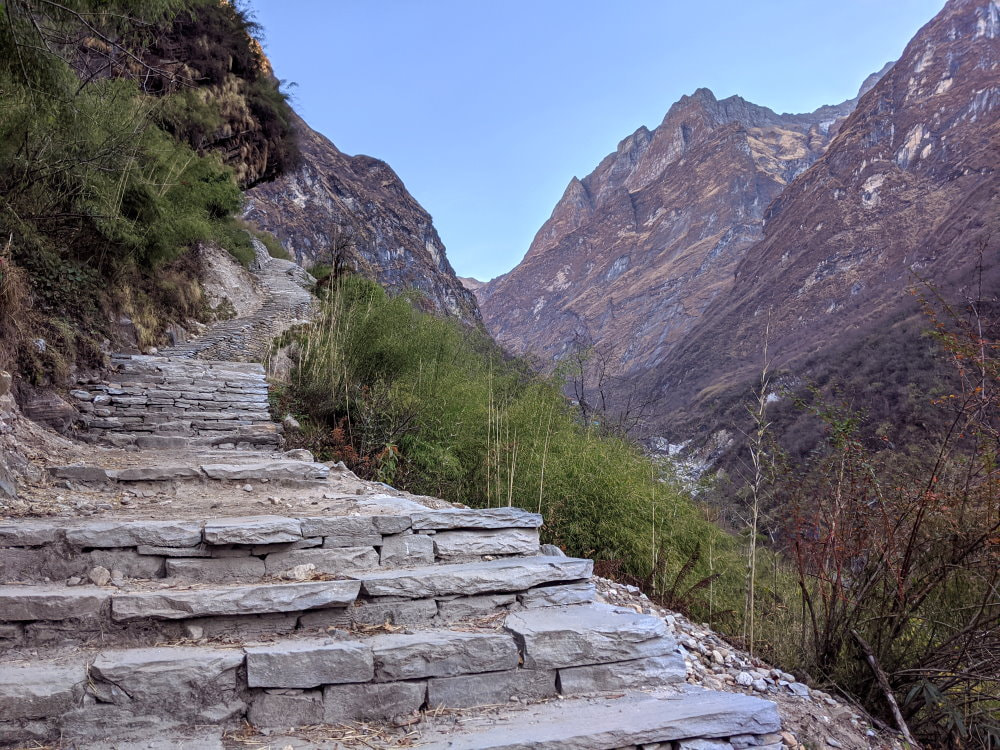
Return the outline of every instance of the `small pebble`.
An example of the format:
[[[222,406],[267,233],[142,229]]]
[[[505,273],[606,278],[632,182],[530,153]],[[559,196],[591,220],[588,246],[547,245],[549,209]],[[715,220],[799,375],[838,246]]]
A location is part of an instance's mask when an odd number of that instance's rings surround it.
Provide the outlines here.
[[[244,492],[253,492],[253,486],[249,484],[245,484],[242,488]]]

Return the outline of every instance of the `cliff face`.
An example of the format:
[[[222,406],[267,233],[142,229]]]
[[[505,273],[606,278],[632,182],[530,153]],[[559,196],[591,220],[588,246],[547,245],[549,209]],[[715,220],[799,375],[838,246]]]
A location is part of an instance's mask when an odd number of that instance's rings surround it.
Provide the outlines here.
[[[301,265],[319,263],[349,267],[397,293],[410,288],[420,291],[425,308],[450,315],[473,325],[481,320],[475,298],[456,277],[428,213],[417,203],[391,168],[383,162],[367,156],[348,156],[296,116],[293,123],[301,153],[301,164],[296,170],[270,183],[260,185],[247,192],[245,219],[276,236]]]
[[[814,375],[836,369],[835,352],[847,350],[851,342],[908,314],[906,289],[921,280],[929,280],[952,300],[975,278],[987,298],[1000,289],[1000,66],[1000,4],[995,0],[950,0],[942,11],[917,34],[893,68],[861,100],[821,159],[783,191],[765,212],[764,238],[744,252],[730,289],[718,296],[686,337],[655,369],[641,374],[642,388],[660,398],[667,414],[747,379],[758,366],[766,324],[770,351],[779,365],[799,374],[808,368]]]
[[[1000,186],[997,181],[1000,148],[1000,4],[995,0],[949,0],[944,9],[915,36],[898,62],[877,81],[867,80],[858,100],[805,115],[779,115],[736,98],[718,102],[703,89],[675,104],[657,130],[635,132],[587,178],[573,181],[519,267],[478,291],[488,327],[511,350],[536,354],[546,363],[565,355],[575,341],[593,345],[630,392],[656,404],[651,431],[683,438],[711,427],[721,407],[747,394],[759,369],[765,338],[775,366],[786,370],[793,381],[844,370],[844,355],[873,331],[884,340],[897,334],[885,328],[905,323],[914,342],[922,324],[905,291],[920,279],[928,279],[953,299],[979,268],[987,297],[1000,287]],[[878,396],[891,405],[890,389],[905,390],[909,375],[886,373],[877,358],[871,364]]]
[[[550,217],[537,234],[523,261],[511,272],[476,290],[489,331],[505,346],[518,354],[534,354],[544,362],[562,358],[574,345],[596,346],[618,374],[641,371],[662,360],[689,332],[711,303],[732,287],[735,271],[748,247],[762,238],[763,213],[770,202],[823,153],[843,118],[852,111],[856,99],[801,115],[780,115],[735,96],[719,101],[705,88],[675,103],[655,131],[642,127],[626,139],[587,178],[572,180]]]

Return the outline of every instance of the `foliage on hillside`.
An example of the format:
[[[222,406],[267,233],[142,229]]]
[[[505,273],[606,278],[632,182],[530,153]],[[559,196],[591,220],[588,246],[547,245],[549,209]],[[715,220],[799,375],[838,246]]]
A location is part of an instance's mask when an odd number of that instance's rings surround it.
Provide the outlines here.
[[[300,415],[306,431],[302,442],[325,458],[344,460],[356,473],[412,491],[480,507],[513,505],[539,511],[545,516],[545,537],[571,554],[595,557],[604,571],[647,584],[651,591],[674,605],[717,618],[732,615],[742,575],[734,541],[709,522],[676,484],[627,440],[607,435],[598,426],[581,424],[556,382],[538,378],[519,361],[507,359],[482,331],[420,312],[405,298],[390,298],[373,283],[348,278],[326,287],[322,316],[314,325],[292,337],[298,349],[298,366],[280,398],[282,406]]]
[[[302,443],[325,458],[343,460],[359,474],[409,490],[481,507],[513,504],[543,512],[545,538],[573,554],[597,558],[600,572],[640,584],[662,602],[709,621],[758,654],[852,694],[871,711],[893,722],[878,676],[866,660],[869,649],[915,734],[933,744],[996,747],[1000,640],[1000,497],[997,346],[995,335],[958,324],[940,326],[932,336],[958,366],[955,391],[942,393],[935,377],[933,394],[913,394],[938,411],[935,451],[909,453],[874,448],[858,437],[859,417],[847,407],[812,402],[811,417],[826,430],[826,439],[800,463],[769,443],[761,443],[763,516],[753,566],[748,565],[749,533],[723,534],[663,470],[657,468],[632,444],[581,415],[562,395],[562,383],[538,378],[519,361],[505,358],[480,331],[421,313],[405,298],[391,299],[376,285],[347,277],[325,287],[322,318],[280,342],[296,351],[297,367],[279,396],[280,406],[303,417]],[[754,597],[748,601],[749,568],[753,570]],[[764,544],[768,539],[784,552],[780,556]]]
[[[105,1],[81,0],[57,4],[36,0],[12,0],[0,6],[0,88],[5,103],[0,118],[0,214],[4,317],[19,321],[0,330],[0,366],[18,370],[35,382],[64,377],[71,363],[96,364],[102,339],[114,337],[114,322],[122,313],[134,319],[144,345],[154,344],[166,322],[200,314],[201,303],[194,266],[183,254],[198,241],[216,241],[239,255],[248,243],[233,217],[242,202],[233,169],[193,136],[194,123],[204,121],[209,131],[225,117],[225,104],[199,93],[198,82],[162,65],[154,51],[166,45],[185,19],[196,19],[229,39],[227,55],[217,63],[226,68],[260,57],[259,49],[245,33],[248,25],[240,11],[208,0]],[[274,81],[265,85],[259,70],[245,85],[268,101],[257,108],[273,121],[287,120],[288,109]]]

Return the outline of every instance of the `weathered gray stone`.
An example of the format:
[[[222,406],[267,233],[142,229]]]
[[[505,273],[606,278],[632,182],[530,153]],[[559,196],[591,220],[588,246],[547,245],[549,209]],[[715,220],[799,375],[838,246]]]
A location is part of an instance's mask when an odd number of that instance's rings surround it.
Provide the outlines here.
[[[168,557],[210,557],[211,553],[209,549],[206,545],[202,544],[192,547],[166,547],[147,545],[141,545],[137,546],[136,551],[139,555],[144,555]]]
[[[368,547],[378,547],[382,545],[383,536],[377,534],[369,534],[365,535],[335,536],[327,536],[322,539],[322,546],[326,548],[351,547],[357,547],[361,546]]]
[[[516,603],[517,598],[515,594],[496,594],[466,597],[438,601],[438,609],[441,619],[446,622],[468,619],[491,615],[504,611]]]
[[[237,668],[243,664],[244,656],[242,650],[186,647],[162,647],[112,650],[100,653],[91,665],[90,672],[99,695],[119,705],[133,702],[144,703],[160,703],[167,700],[172,706],[184,700],[214,703],[227,693],[235,694],[237,687]],[[188,710],[198,707],[189,705]]]
[[[228,558],[194,559],[167,559],[166,564],[166,574],[170,577],[176,577],[191,582],[223,582],[259,579],[265,574],[265,563],[257,557],[233,557]]]
[[[369,640],[375,659],[375,676],[377,681],[391,681],[494,671],[517,668],[519,656],[514,640],[505,634],[437,631],[424,631],[410,634],[397,634],[376,636]]]
[[[121,482],[164,481],[195,479],[202,476],[200,469],[194,466],[148,466],[142,467],[118,470],[109,473],[111,477]]]
[[[523,610],[508,616],[504,627],[515,635],[522,650],[525,667],[535,669],[556,668],[625,661],[669,654],[677,644],[668,636],[666,625],[660,618],[638,614],[631,610],[593,604],[564,607],[547,607]]]
[[[48,472],[59,479],[81,482],[106,482],[109,478],[108,472],[101,467],[83,464],[72,464],[74,465],[50,467]]]
[[[435,555],[442,558],[493,555],[517,555],[536,554],[539,550],[539,538],[537,529],[515,529],[441,531],[432,537]]]
[[[244,481],[249,479],[290,480],[319,480],[326,479],[330,470],[324,464],[289,460],[276,460],[263,462],[240,464],[206,464],[201,466],[201,470],[211,479],[234,481]],[[266,400],[261,404],[266,406]]]
[[[304,628],[336,626],[345,627],[352,624],[367,625],[409,625],[426,624],[436,617],[438,610],[436,602],[432,599],[381,602],[377,601],[358,602],[344,610],[319,610],[301,615],[300,626]]]
[[[493,508],[489,509],[450,509],[417,511],[410,515],[413,530],[450,529],[462,529],[538,528],[543,524],[541,515],[517,508]]]
[[[180,624],[188,638],[237,637],[243,639],[257,639],[265,636],[270,637],[280,634],[290,633],[296,629],[298,619],[297,614],[269,613],[268,614],[194,618],[186,619]],[[342,612],[342,609],[332,610]],[[331,610],[318,610],[322,612]]]
[[[360,536],[372,536],[377,534],[371,516],[340,516],[310,517],[301,519],[302,531],[305,536],[343,537]]]
[[[593,602],[596,596],[596,588],[594,583],[589,581],[561,585],[536,587],[517,595],[521,605],[527,608],[581,604]]]
[[[163,557],[141,555],[136,551],[129,549],[97,549],[78,557],[80,563],[105,567],[110,571],[120,570],[125,577],[140,579],[151,579],[161,577],[163,570]],[[76,571],[82,574],[83,570],[83,565]]]
[[[53,524],[42,521],[8,521],[0,522],[0,547],[24,547],[44,545],[54,543],[59,535],[58,527]]]
[[[86,664],[56,665],[40,662],[28,663],[0,665],[0,720],[43,718],[57,716],[80,702],[87,677]]]
[[[426,681],[409,682],[376,683],[353,685],[337,685],[324,688],[324,723],[335,724],[351,721],[387,720],[395,717],[408,715],[418,710],[425,703]]]
[[[174,619],[203,616],[236,615],[299,611],[334,606],[344,606],[356,600],[359,588],[357,581],[324,581],[317,582],[245,585],[184,590],[168,590],[115,595],[112,601],[112,616],[114,620],[124,621],[141,618]]]
[[[313,548],[322,546],[324,542],[323,537],[310,537],[287,543],[257,545],[252,548],[252,555],[265,555],[273,553],[284,552],[292,550]],[[354,546],[352,545],[342,545],[345,546]]]
[[[176,547],[189,547],[197,545],[201,540],[201,523],[197,521],[157,521],[153,520],[132,521],[108,520],[86,522],[66,529],[65,533],[67,541],[74,546],[95,548],[134,547],[141,545]]]
[[[365,682],[371,680],[374,675],[372,649],[365,643],[349,641],[335,641],[327,639],[302,639],[246,649],[248,683],[250,687],[287,688],[309,688],[327,684]]]
[[[405,534],[383,536],[380,558],[380,566],[385,567],[393,567],[434,563],[434,541],[429,535]]]
[[[0,620],[7,621],[51,620],[71,619],[99,615],[111,596],[111,592],[91,587],[80,587],[68,588],[61,584],[57,585],[46,584],[44,585],[12,585],[0,586]]]
[[[457,594],[471,595],[520,591],[545,583],[563,582],[589,578],[593,568],[592,561],[573,558],[549,558],[539,556],[460,564],[438,565],[402,570],[391,570],[356,575],[362,582],[363,591],[371,596],[397,596],[407,598],[427,598]]]
[[[678,653],[674,652],[667,655],[629,661],[567,668],[559,670],[559,688],[562,695],[576,695],[604,691],[609,691],[658,686],[684,682],[686,678],[686,667],[683,659]]]
[[[238,518],[223,518],[206,521],[204,534],[205,542],[213,545],[226,544],[255,545],[293,542],[305,537],[319,536],[311,533],[303,535],[299,520],[280,516],[271,516],[263,515]]]
[[[531,700],[537,700],[556,696],[556,672],[551,670],[514,669],[510,671],[432,679],[428,683],[428,706],[432,709],[437,707],[460,708],[482,705],[505,704],[515,697]]]
[[[297,565],[308,564],[315,565],[316,572],[334,575],[338,575],[346,571],[363,570],[378,567],[379,557],[373,547],[345,547],[327,549],[321,548],[297,550],[269,554],[265,559],[267,574],[276,575]]]
[[[262,728],[271,727],[289,728],[315,725],[323,722],[323,699],[321,690],[301,691],[269,691],[265,690],[253,695],[248,713],[248,719],[252,725]]]
[[[730,742],[722,740],[696,739],[687,739],[679,742],[677,746],[679,750],[733,750],[733,746]]]
[[[376,515],[371,518],[376,531],[381,534],[399,534],[411,528],[411,518],[407,515]]]
[[[425,728],[421,736],[423,750],[600,750],[679,740],[694,737],[724,737],[747,732],[762,734],[777,730],[781,726],[775,704],[758,698],[736,694],[701,691],[679,695],[669,690],[663,693],[634,693],[603,700],[573,699],[543,703],[505,716],[494,716],[472,728],[456,731],[453,724],[443,724],[439,729]]]

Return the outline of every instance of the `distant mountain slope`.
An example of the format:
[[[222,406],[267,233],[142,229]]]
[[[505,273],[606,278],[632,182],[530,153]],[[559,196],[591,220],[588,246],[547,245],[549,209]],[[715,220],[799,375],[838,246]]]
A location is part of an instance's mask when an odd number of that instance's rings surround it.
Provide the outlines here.
[[[310,128],[300,117],[293,118],[302,156],[301,166],[292,173],[248,191],[244,216],[249,222],[276,235],[301,265],[344,263],[392,291],[415,289],[422,293],[426,307],[476,324],[481,320],[475,298],[456,277],[428,213],[417,203],[388,164],[368,156],[347,156],[325,137]]]
[[[572,180],[548,221],[541,227],[523,261],[511,272],[476,290],[489,331],[505,346],[517,353],[532,353],[547,362],[562,357],[575,345],[597,345],[617,373],[637,373],[661,361],[688,333],[714,299],[731,289],[735,270],[749,246],[761,239],[765,207],[797,176],[821,156],[842,119],[852,111],[856,100],[798,115],[780,115],[735,96],[719,101],[708,89],[700,89],[674,104],[656,130],[641,128],[627,138],[587,178]],[[865,83],[864,92],[877,80],[877,75]]]
[[[734,97],[720,102],[703,89],[675,104],[657,130],[635,132],[587,178],[573,181],[519,267],[478,292],[488,327],[511,350],[536,353],[545,364],[566,355],[576,343],[593,344],[627,391],[656,404],[650,432],[684,439],[732,422],[759,371],[765,338],[776,366],[788,372],[788,382],[865,377],[871,381],[865,393],[851,394],[862,408],[875,398],[884,414],[908,408],[907,386],[930,352],[918,333],[926,326],[905,291],[920,278],[928,279],[954,298],[981,267],[984,297],[998,293],[1000,270],[1000,4],[995,0],[949,0],[942,11],[916,34],[899,61],[876,82],[867,80],[859,100],[805,115],[778,115]]]
[[[944,9],[915,36],[897,63],[859,103],[822,158],[780,194],[765,214],[764,240],[750,247],[736,269],[733,287],[717,297],[679,345],[655,369],[641,374],[642,389],[659,397],[666,413],[683,409],[746,379],[758,368],[766,321],[770,321],[769,348],[777,363],[794,372],[828,373],[841,367],[837,359],[863,337],[906,315],[906,288],[922,277],[952,296],[981,268],[985,297],[1000,291],[1000,8],[998,0],[949,0]],[[882,373],[886,392],[906,386],[901,373]]]

